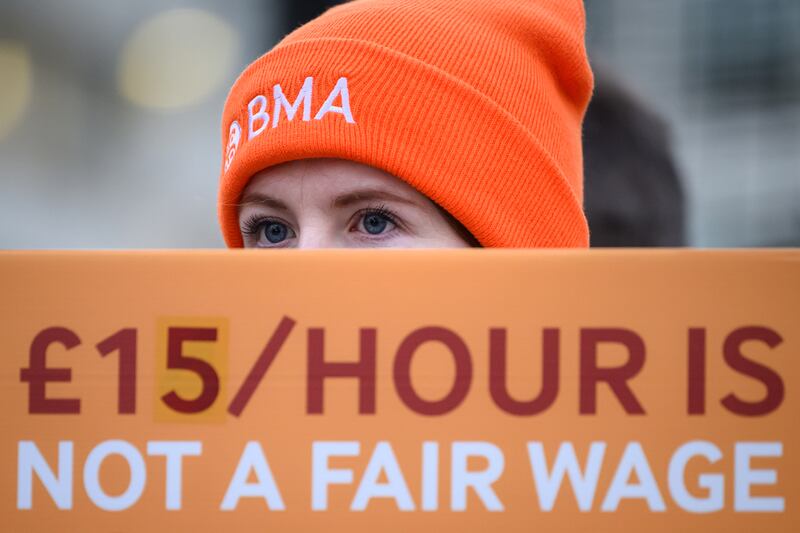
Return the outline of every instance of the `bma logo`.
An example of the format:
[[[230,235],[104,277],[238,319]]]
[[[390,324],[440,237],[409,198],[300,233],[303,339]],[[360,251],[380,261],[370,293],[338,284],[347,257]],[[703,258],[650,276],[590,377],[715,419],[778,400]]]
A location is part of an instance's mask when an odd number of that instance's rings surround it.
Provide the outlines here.
[[[302,121],[307,122],[311,121],[312,113],[311,109],[314,91],[314,77],[307,76],[293,103],[286,95],[281,85],[276,83],[273,88],[273,95],[274,105],[271,118],[269,112],[269,101],[266,95],[260,94],[255,96],[248,104],[247,109],[248,123],[247,140],[249,141],[262,134],[270,124],[273,129],[279,127],[283,110],[287,121],[292,122],[302,106]],[[340,77],[326,99],[313,118],[316,122],[323,119],[330,113],[342,115],[348,124],[355,124],[351,108],[347,77]],[[341,105],[335,105],[338,100]]]
[[[242,130],[238,122],[234,121],[231,125],[229,130],[228,143],[227,142],[224,170],[228,170],[234,158],[240,143]]]

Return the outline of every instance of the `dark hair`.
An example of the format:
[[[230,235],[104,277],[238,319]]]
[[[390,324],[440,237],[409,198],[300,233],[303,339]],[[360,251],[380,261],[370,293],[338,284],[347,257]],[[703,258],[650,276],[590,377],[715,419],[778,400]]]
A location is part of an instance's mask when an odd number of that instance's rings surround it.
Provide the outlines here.
[[[471,247],[476,248],[482,248],[482,245],[466,227],[447,211],[434,202],[435,205],[443,217],[454,231]]]

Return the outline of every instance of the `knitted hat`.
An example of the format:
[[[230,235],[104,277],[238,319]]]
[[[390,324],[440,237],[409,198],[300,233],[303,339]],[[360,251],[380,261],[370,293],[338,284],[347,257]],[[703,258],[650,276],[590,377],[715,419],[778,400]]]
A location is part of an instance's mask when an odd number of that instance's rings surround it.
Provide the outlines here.
[[[249,179],[263,169],[292,160],[311,158],[341,158],[377,167],[405,181],[449,212],[486,247],[587,247],[588,230],[583,211],[581,123],[594,85],[584,46],[585,19],[582,0],[355,0],[334,8],[288,35],[275,48],[248,66],[229,92],[223,115],[223,156],[219,201],[220,223],[228,247],[242,247],[237,204]]]

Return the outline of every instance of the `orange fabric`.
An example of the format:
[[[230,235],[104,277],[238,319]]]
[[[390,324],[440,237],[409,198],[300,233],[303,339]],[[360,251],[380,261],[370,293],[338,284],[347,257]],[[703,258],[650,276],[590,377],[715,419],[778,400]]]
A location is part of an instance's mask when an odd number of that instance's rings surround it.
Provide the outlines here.
[[[581,124],[594,84],[584,45],[585,15],[581,0],[355,0],[332,9],[284,38],[275,48],[251,64],[233,85],[225,105],[222,124],[223,159],[218,210],[223,234],[229,247],[242,247],[237,202],[250,177],[265,168],[291,160],[321,157],[343,158],[380,168],[404,180],[450,212],[486,247],[588,247],[588,229],[583,212]],[[313,78],[308,102],[301,98],[308,77]],[[343,78],[348,95],[334,91]],[[282,106],[275,107],[275,94],[285,94]],[[291,121],[286,105],[297,105]]]

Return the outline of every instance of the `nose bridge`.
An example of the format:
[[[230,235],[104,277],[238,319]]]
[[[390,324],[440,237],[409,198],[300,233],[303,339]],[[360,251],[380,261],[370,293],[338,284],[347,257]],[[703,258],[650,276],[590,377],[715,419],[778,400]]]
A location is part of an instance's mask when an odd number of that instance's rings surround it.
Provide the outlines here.
[[[308,224],[301,228],[297,242],[297,248],[303,249],[338,248],[342,247],[342,243],[337,239],[334,231],[323,221],[317,221],[316,223]]]
[[[329,193],[322,185],[319,174],[309,169],[310,162],[306,161],[299,168],[298,182],[296,190],[298,194],[297,202],[298,222],[299,228],[296,246],[300,249],[336,248],[344,246],[337,233],[336,220],[331,211]]]

